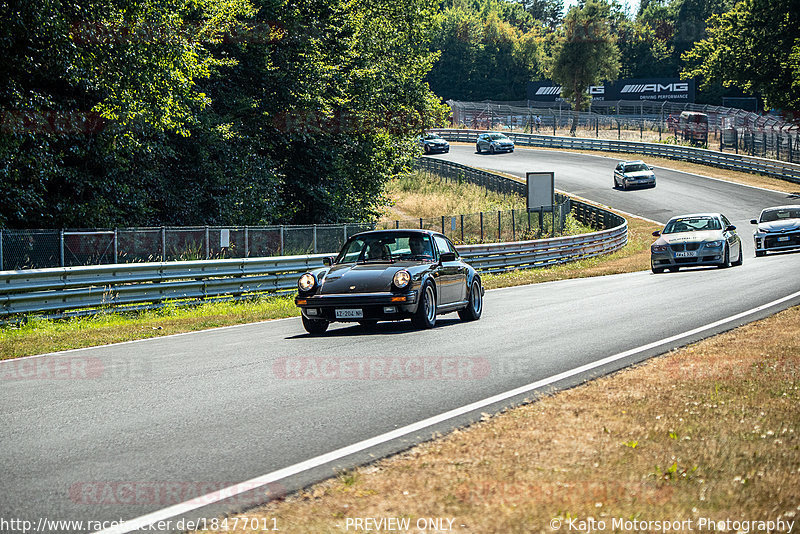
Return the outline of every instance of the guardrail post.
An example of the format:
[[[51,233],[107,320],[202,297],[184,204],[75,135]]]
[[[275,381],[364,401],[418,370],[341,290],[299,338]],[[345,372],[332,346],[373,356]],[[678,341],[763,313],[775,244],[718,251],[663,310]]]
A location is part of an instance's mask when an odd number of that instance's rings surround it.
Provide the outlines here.
[[[60,243],[59,247],[60,251],[60,267],[64,267],[65,265],[64,241],[64,231],[62,228],[60,231],[60,240],[59,238]]]
[[[502,211],[498,210],[498,242],[502,242],[502,232],[501,215]]]
[[[445,234],[445,216],[441,216],[441,232],[444,236]]]
[[[161,252],[162,258],[162,262],[166,262],[166,227],[162,225],[161,230],[161,242],[162,248]]]
[[[399,220],[396,220],[395,223],[395,228],[398,229],[399,229]]]
[[[209,228],[207,224],[205,227],[205,258],[207,261],[210,257],[210,241]]]
[[[484,229],[483,212],[480,212],[480,242],[483,243],[484,239]]]
[[[464,243],[464,215],[462,214],[460,215],[461,231],[461,242]]]
[[[4,229],[0,228],[0,271],[4,270],[3,255],[3,230]]]
[[[244,230],[244,256],[245,258],[249,257],[249,229],[247,225],[245,225]]]
[[[114,263],[117,264],[118,262],[118,228],[114,227],[114,240],[113,245]],[[0,271],[2,266],[1,261],[0,263]]]
[[[419,228],[422,229],[423,229],[423,220],[421,217],[419,220]]]
[[[313,250],[314,254],[317,254],[317,224],[313,225]]]

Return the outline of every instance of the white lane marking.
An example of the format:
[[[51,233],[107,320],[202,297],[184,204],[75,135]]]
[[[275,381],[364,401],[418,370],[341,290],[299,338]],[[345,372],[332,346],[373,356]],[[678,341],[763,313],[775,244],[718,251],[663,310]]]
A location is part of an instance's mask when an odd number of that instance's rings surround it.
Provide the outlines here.
[[[100,531],[95,534],[125,534],[220,501],[326,464],[443,422],[532,391],[579,374],[648,350],[684,339],[784,303],[800,296],[799,291],[790,295],[698,328],[610,356],[555,375],[550,377],[464,406],[423,420],[290,466],[164,509],[126,521],[119,525]]]

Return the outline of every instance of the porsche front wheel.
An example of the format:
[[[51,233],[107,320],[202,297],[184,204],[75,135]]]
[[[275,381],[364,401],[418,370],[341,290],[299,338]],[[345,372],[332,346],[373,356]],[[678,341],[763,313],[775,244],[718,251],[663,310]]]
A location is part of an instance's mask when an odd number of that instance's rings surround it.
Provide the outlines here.
[[[303,325],[307,332],[312,335],[320,335],[324,333],[327,329],[329,325],[329,322],[325,320],[315,319],[310,319],[303,315],[302,320]]]
[[[428,281],[424,284],[420,294],[420,300],[416,311],[411,319],[412,323],[415,327],[425,329],[432,328],[436,322],[436,296],[435,289],[432,283]]]

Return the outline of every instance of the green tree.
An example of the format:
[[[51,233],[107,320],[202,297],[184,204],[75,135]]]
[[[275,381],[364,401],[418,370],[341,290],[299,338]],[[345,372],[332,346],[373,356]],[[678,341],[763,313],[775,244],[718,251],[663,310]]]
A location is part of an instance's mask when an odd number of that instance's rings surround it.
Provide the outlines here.
[[[611,29],[611,6],[603,0],[588,0],[582,5],[571,8],[567,14],[563,25],[555,35],[549,70],[550,77],[562,86],[561,96],[573,104],[574,110],[570,134],[575,135],[579,111],[584,108],[590,97],[586,93],[587,87],[605,81],[614,81],[620,68],[619,50],[616,44],[616,39]]]
[[[433,49],[440,51],[439,61],[434,65],[427,78],[435,93],[446,99],[465,100],[521,100],[525,98],[526,85],[529,80],[541,76],[543,71],[544,39],[542,27],[518,4],[493,0],[482,0],[473,4],[461,0],[446,8],[438,17],[438,25],[432,45]]]
[[[682,74],[685,78],[695,76],[701,78],[703,87],[708,87],[711,82],[721,82],[725,87],[737,86],[748,92],[760,92],[769,107],[790,110],[800,110],[800,0],[745,0],[740,2],[730,11],[710,18],[706,29],[708,37],[696,43],[683,57],[687,65]]]
[[[520,0],[521,6],[535,19],[540,21],[546,25],[550,30],[554,30],[562,22],[563,18],[564,3],[563,0]]]

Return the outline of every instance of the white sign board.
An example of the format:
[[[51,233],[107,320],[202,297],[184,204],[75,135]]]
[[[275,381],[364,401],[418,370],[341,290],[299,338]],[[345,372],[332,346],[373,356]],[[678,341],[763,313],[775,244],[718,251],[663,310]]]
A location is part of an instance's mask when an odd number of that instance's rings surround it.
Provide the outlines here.
[[[230,230],[228,229],[224,229],[220,230],[220,247],[222,248],[226,248],[230,246]]]
[[[554,172],[526,172],[527,196],[527,207],[528,211],[544,207],[549,208],[555,204],[554,189]]]

